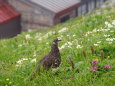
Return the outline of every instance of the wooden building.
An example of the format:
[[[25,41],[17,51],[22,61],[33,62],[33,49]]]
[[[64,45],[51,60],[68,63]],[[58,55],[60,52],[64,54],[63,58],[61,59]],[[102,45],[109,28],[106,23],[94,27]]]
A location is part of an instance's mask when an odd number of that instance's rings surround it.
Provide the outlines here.
[[[8,0],[9,3],[19,11],[22,15],[22,24],[23,30],[27,30],[28,28],[30,29],[43,28],[41,29],[46,28],[52,26],[61,22],[63,22],[71,18],[72,18],[76,17],[77,13],[76,12],[76,8],[78,8],[80,4],[80,0]]]
[[[15,11],[7,2],[3,2],[6,0],[2,1],[4,0],[0,0],[0,39],[7,38],[15,36],[21,32],[20,18],[20,14]]]
[[[23,31],[27,31],[29,29],[44,29],[59,23],[64,22],[69,19],[72,18],[76,17],[89,12],[95,8],[101,6],[104,2],[106,0],[5,0],[7,1],[19,12],[21,13],[21,18],[22,16],[21,21],[22,29]]]

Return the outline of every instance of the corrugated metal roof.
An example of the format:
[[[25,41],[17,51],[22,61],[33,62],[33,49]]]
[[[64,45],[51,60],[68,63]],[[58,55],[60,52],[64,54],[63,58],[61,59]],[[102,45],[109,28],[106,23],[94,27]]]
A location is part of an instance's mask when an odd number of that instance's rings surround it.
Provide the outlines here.
[[[10,5],[5,2],[0,2],[0,24],[4,23],[19,16],[20,16],[19,13],[16,12]]]
[[[82,0],[30,0],[30,1],[43,7],[47,9],[56,13],[57,13],[70,7],[80,2]]]

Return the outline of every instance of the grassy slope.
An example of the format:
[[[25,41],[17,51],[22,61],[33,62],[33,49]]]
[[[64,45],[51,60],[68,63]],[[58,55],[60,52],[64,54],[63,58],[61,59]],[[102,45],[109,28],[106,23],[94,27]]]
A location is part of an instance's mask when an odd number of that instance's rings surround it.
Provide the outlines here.
[[[91,13],[87,15],[79,17],[75,19],[71,19],[71,20],[63,24],[58,25],[46,31],[39,30],[26,33],[24,33],[14,38],[6,40],[1,40],[0,43],[0,86],[111,86],[115,85],[115,57],[115,53],[114,55],[115,49],[115,39],[111,42],[106,41],[107,38],[115,38],[115,26],[111,27],[111,28],[105,25],[105,21],[107,21],[111,24],[115,18],[115,12],[109,12],[109,8],[108,10],[104,10],[103,14],[99,14]],[[44,72],[32,81],[29,81],[25,80],[31,73],[37,63],[38,62],[31,63],[31,60],[35,58],[38,60],[47,53],[49,52],[51,44],[52,39],[56,38],[57,37],[62,38],[62,42],[59,43],[59,48],[63,45],[68,42],[71,42],[70,45],[63,46],[66,48],[60,50],[60,51],[62,58],[62,62],[58,72],[54,73],[53,74],[50,70],[49,72]],[[98,64],[100,69],[94,73],[93,74],[90,70],[91,66],[90,62],[95,59],[99,59],[99,64]],[[70,64],[68,60],[67,56],[71,56],[74,61],[75,65],[76,64],[75,68],[72,72]],[[98,44],[98,46],[94,46],[95,52],[95,53],[92,57],[89,47],[90,46],[95,44]],[[23,58],[28,58],[28,60],[22,62],[22,63],[21,67],[16,67],[18,61]],[[105,53],[104,59],[102,62],[100,59],[100,52],[102,49]],[[106,64],[110,64],[111,65],[111,69],[107,71],[102,67]],[[85,60],[82,54],[83,49],[84,50],[85,50],[87,54],[87,60]],[[109,31],[100,31],[94,32],[94,29],[105,29]],[[65,27],[69,29],[59,33],[59,30],[63,29]],[[75,48],[79,45],[83,46],[81,47],[83,48]],[[32,37],[31,38],[27,38],[28,34]],[[90,34],[86,35],[90,30]],[[103,36],[105,35],[108,36],[108,37]]]

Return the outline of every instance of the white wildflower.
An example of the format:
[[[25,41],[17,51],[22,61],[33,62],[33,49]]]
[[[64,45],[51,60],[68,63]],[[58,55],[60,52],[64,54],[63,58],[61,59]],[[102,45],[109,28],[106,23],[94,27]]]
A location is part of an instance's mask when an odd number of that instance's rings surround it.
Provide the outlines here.
[[[18,64],[22,64],[22,62],[28,60],[28,58],[23,58],[17,61]]]
[[[111,29],[104,29],[101,31],[105,32],[104,31],[106,32],[110,30]]]
[[[48,45],[50,43],[47,42],[46,44]]]
[[[91,34],[93,32],[88,31],[87,34]]]
[[[68,48],[72,48],[69,44],[68,47]]]
[[[113,41],[115,39],[109,38],[107,38],[106,41]]]
[[[39,41],[43,40],[41,39],[43,38],[38,38]]]
[[[22,60],[18,60],[17,62],[18,64],[22,64],[23,61]]]
[[[74,33],[73,37],[77,36],[75,35]]]
[[[105,25],[108,25],[109,24],[106,20],[105,23]]]
[[[59,68],[54,68],[53,67],[52,72],[54,72],[58,71]]]
[[[18,47],[22,47],[24,45],[21,44],[19,45],[18,46]]]
[[[112,42],[108,42],[108,44],[112,44]]]
[[[59,49],[61,50],[65,48],[65,45],[62,45]]]
[[[97,29],[97,33],[98,32],[102,31],[102,29]]]
[[[89,41],[90,41],[90,39],[86,39]]]
[[[109,37],[111,35],[108,35],[104,34],[104,37]]]
[[[86,32],[85,36],[87,37],[88,35]]]
[[[55,32],[54,31],[50,31],[44,35],[43,38],[46,38],[54,34]]]
[[[71,35],[66,35],[69,37]]]
[[[35,58],[31,60],[31,64],[32,63],[36,62],[36,58]]]
[[[60,40],[63,38],[61,37],[56,37]]]
[[[113,19],[112,24],[115,25],[115,20],[114,21]]]
[[[60,36],[63,37],[63,35]]]
[[[39,35],[35,35],[35,38],[38,39],[39,37]]]
[[[22,58],[22,61],[24,61],[28,60],[28,58]]]
[[[65,46],[69,44],[67,43],[64,44]]]
[[[82,46],[81,45],[77,45],[76,49],[77,48],[82,48]]]
[[[109,28],[113,27],[113,25],[109,24],[108,25]]]
[[[20,67],[22,65],[16,64],[16,67]]]
[[[97,32],[96,28],[95,30],[94,28],[93,32]]]
[[[26,39],[30,39],[31,38],[30,34],[27,34],[25,37]]]
[[[38,55],[35,54],[32,56],[36,57]]]
[[[64,32],[68,30],[69,29],[65,27],[63,28],[57,32],[61,33]]]
[[[16,66],[17,67],[21,67],[21,65],[22,65],[24,61],[29,60],[28,58],[23,58],[19,60],[15,63],[17,63]]]
[[[72,46],[73,44],[71,42],[67,42],[68,45]]]
[[[99,46],[99,44],[94,44],[94,46]]]
[[[97,42],[98,44],[102,42],[100,41]]]
[[[111,31],[109,32],[113,32],[115,31]]]

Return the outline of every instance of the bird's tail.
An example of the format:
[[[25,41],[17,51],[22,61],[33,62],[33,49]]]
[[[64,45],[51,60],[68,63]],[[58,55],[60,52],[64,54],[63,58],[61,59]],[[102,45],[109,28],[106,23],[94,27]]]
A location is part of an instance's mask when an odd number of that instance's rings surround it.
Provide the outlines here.
[[[37,63],[39,64],[35,67],[36,72],[40,72],[41,63]]]

